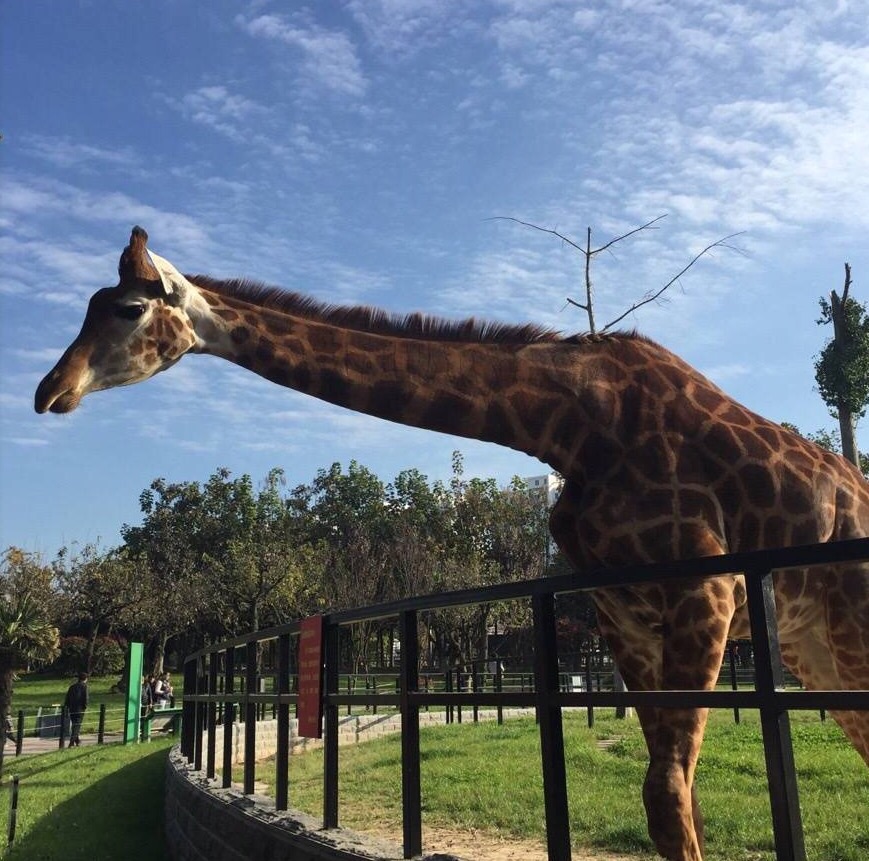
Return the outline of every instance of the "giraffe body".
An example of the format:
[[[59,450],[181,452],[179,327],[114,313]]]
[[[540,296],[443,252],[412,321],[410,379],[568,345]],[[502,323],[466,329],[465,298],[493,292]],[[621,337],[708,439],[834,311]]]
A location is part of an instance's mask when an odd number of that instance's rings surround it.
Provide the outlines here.
[[[565,486],[549,520],[553,536],[569,560],[582,570],[869,536],[869,485],[851,464],[742,407],[685,362],[658,345],[636,335],[564,338],[533,327],[497,327],[473,322],[446,324],[416,315],[399,319],[366,309],[339,309],[253,285],[181,275],[169,262],[147,252],[145,232],[136,228],[121,258],[119,286],[99,291],[92,299],[80,334],[36,391],[36,410],[68,413],[88,391],[137,382],[171,366],[188,352],[216,354],[278,383],[339,405],[398,422],[502,444],[538,457],[565,476]],[[727,638],[748,636],[744,577],[734,576],[603,589],[594,594],[601,626],[630,689],[709,689],[716,683]],[[775,584],[782,654],[788,666],[810,688],[869,689],[869,574],[863,565],[777,572]],[[650,833],[661,855],[674,861],[701,860],[704,826],[692,784],[708,709],[638,709],[650,756],[644,794]],[[833,715],[869,764],[869,713],[847,712]]]

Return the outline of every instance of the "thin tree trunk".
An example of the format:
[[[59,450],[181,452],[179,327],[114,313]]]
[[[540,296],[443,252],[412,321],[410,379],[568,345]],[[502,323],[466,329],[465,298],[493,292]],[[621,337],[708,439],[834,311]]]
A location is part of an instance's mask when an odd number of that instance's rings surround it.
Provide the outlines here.
[[[90,674],[92,670],[96,641],[98,636],[99,628],[99,622],[91,624],[89,631],[87,645],[85,660],[85,666],[78,669]]]
[[[845,351],[850,335],[847,326],[846,307],[851,280],[850,265],[845,263],[845,281],[841,299],[834,289],[830,295],[831,300],[830,307],[834,330],[834,342],[837,350]],[[855,419],[851,411],[841,400],[837,405],[843,457],[860,467],[855,435]]]
[[[153,666],[154,673],[159,676],[163,673],[164,669],[165,654],[168,637],[168,633],[160,631],[155,639],[155,656]]]

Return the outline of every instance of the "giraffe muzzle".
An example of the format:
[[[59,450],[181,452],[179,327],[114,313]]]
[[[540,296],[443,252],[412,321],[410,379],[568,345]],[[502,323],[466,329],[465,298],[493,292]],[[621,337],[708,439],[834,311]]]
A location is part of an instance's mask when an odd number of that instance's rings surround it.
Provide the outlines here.
[[[35,392],[34,403],[35,410],[39,415],[49,411],[58,414],[69,413],[77,407],[84,393],[65,384],[62,376],[55,367],[41,382]]]

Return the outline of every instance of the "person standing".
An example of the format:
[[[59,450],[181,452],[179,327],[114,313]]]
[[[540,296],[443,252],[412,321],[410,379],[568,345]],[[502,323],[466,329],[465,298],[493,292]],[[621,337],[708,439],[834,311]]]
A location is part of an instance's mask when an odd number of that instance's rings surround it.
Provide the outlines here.
[[[70,686],[67,691],[64,704],[70,719],[70,736],[68,747],[80,746],[80,729],[88,703],[88,674],[83,672],[78,674],[78,681]]]

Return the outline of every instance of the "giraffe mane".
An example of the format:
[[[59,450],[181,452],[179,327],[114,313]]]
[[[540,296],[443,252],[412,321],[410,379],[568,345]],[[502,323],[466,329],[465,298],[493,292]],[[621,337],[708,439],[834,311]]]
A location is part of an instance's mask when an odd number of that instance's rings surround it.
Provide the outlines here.
[[[406,314],[391,313],[371,306],[345,306],[324,302],[296,292],[246,279],[218,280],[205,275],[197,274],[184,276],[196,286],[223,296],[251,303],[260,307],[355,330],[406,338],[444,341],[519,344],[554,342],[569,343],[583,343],[593,340],[641,337],[633,333],[616,333],[604,335],[577,334],[566,336],[559,332],[537,324],[507,324],[470,318],[462,320],[449,320],[417,312]]]

